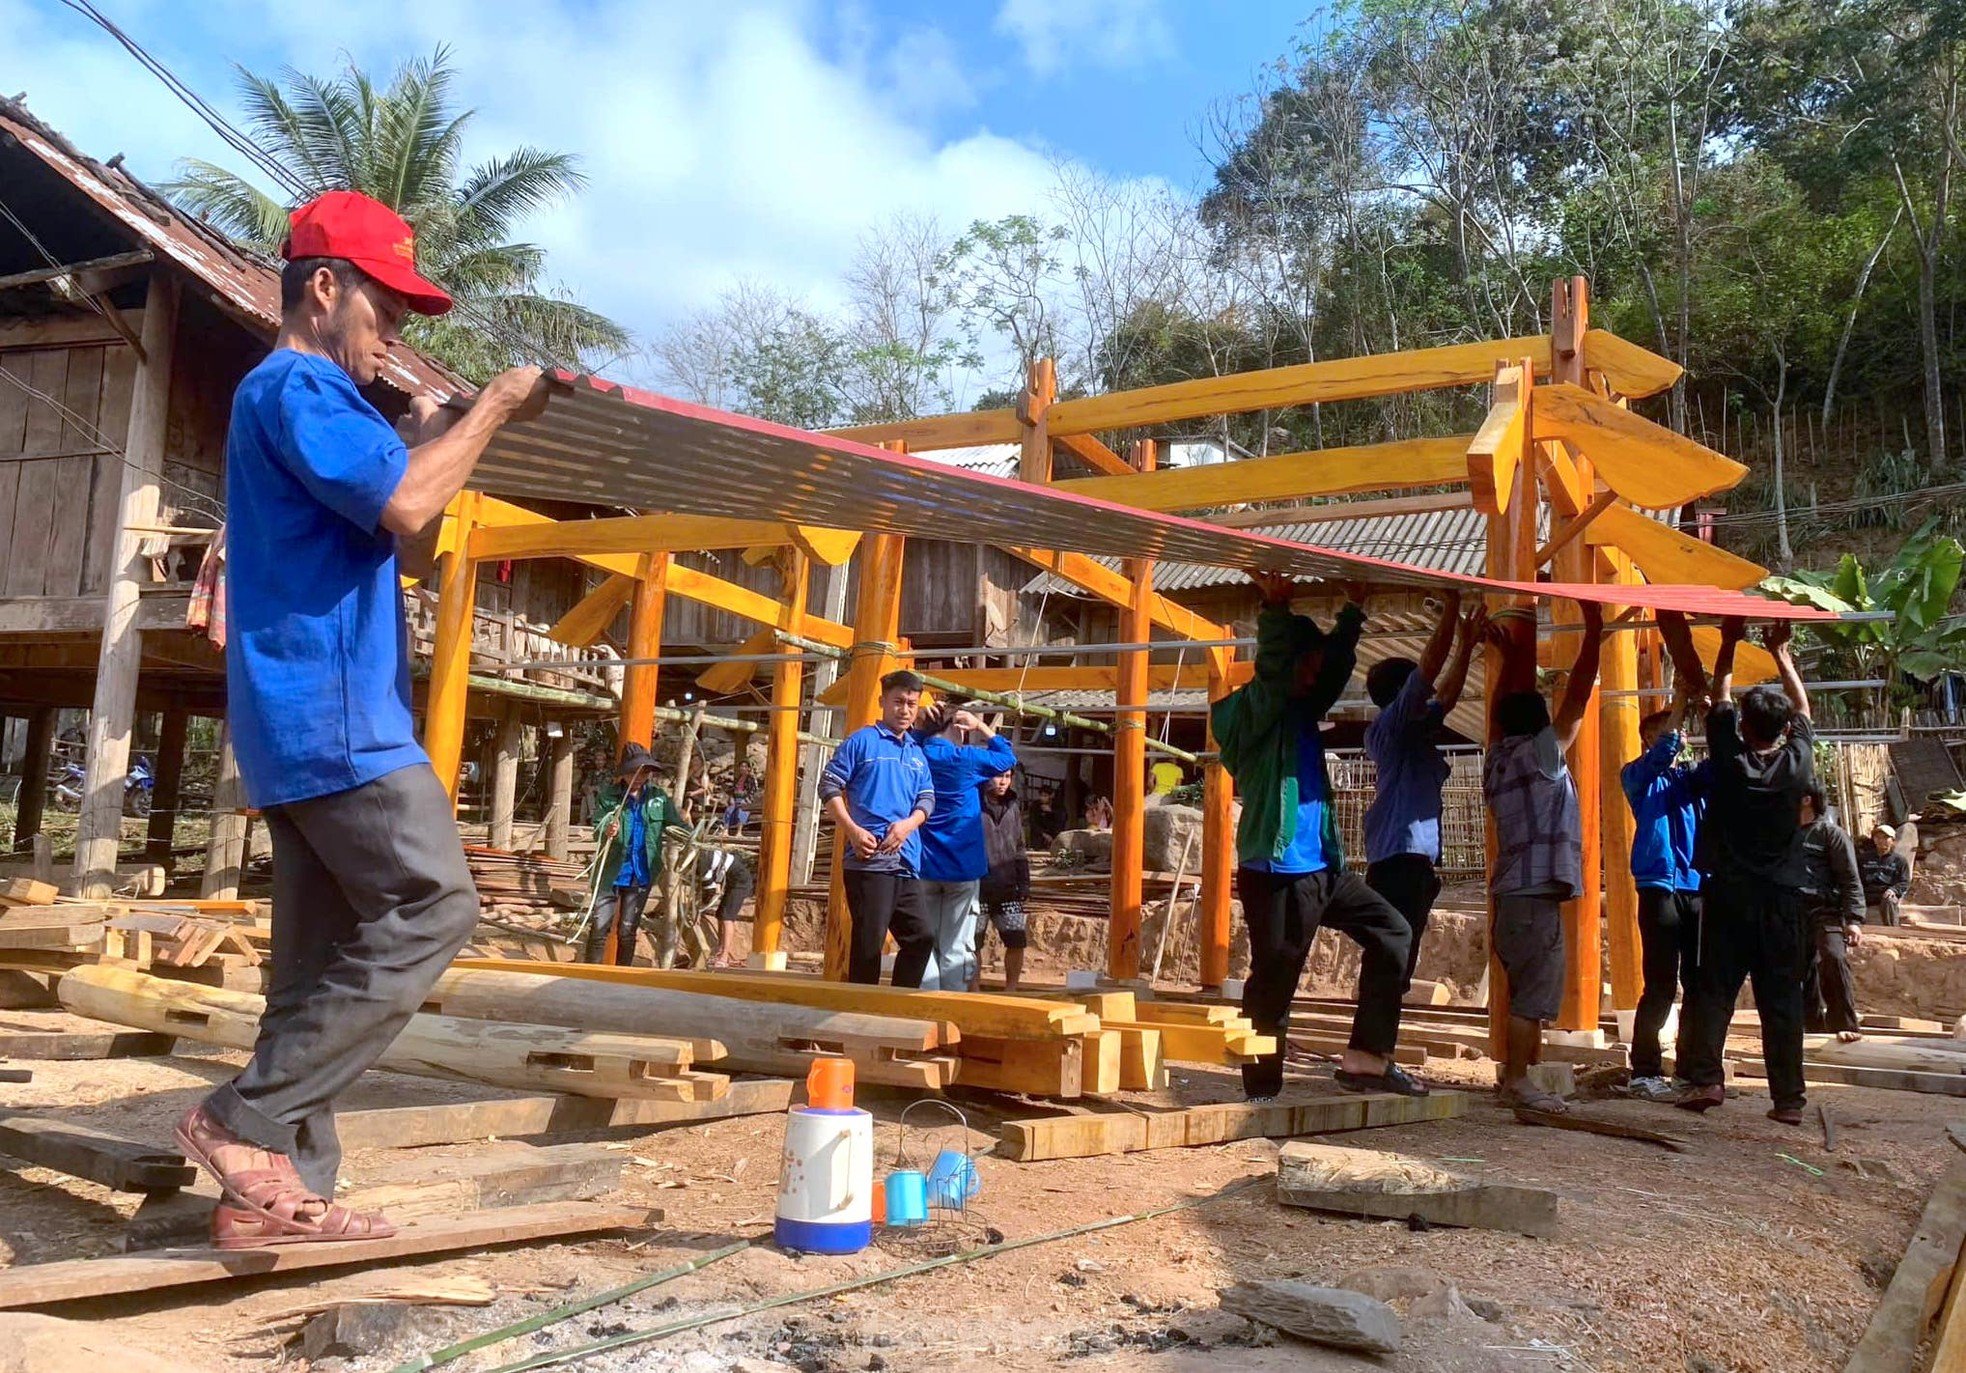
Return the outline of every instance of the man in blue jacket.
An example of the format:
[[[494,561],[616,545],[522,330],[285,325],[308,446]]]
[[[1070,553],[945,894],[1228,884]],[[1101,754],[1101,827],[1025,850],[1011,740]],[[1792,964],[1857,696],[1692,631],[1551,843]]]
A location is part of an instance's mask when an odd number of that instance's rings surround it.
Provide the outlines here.
[[[1688,703],[1683,694],[1673,708],[1653,713],[1640,723],[1642,755],[1622,768],[1621,782],[1635,819],[1630,868],[1638,889],[1643,988],[1636,1010],[1631,1051],[1631,1093],[1653,1102],[1673,1100],[1678,1091],[1664,1076],[1660,1035],[1679,987],[1690,998],[1695,984],[1701,920],[1701,877],[1694,860],[1696,839],[1704,808],[1704,766],[1680,760],[1684,739],[1680,726]]]
[[[604,963],[609,932],[617,932],[616,965],[631,966],[636,956],[638,932],[651,895],[661,878],[663,834],[669,826],[682,826],[681,814],[657,780],[657,761],[644,745],[629,743],[616,770],[616,782],[603,791],[595,824],[597,851],[590,894],[591,910],[585,945],[585,962]],[[674,931],[665,929],[658,932],[658,954],[673,953]]]
[[[919,988],[933,950],[933,936],[923,916],[919,886],[921,839],[917,832],[935,811],[935,791],[922,747],[912,732],[924,683],[915,673],[898,669],[881,678],[881,720],[848,734],[821,774],[819,792],[827,812],[846,841],[843,877],[852,928],[847,980],[867,984],[879,983],[885,938],[892,932],[899,950],[894,966],[893,985]]]
[[[979,789],[993,778],[1015,768],[1018,758],[1009,743],[969,708],[950,708],[945,702],[922,713],[915,728],[934,784],[934,811],[923,828],[920,890],[924,915],[935,940],[931,961],[920,985],[926,990],[968,991],[976,973],[975,930],[981,879],[989,873]],[[982,737],[980,745],[963,742],[971,732]]]

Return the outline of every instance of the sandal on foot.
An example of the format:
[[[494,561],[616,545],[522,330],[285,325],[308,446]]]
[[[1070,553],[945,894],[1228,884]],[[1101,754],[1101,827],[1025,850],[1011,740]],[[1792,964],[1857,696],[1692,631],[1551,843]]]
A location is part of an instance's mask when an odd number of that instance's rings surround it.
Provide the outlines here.
[[[1382,1074],[1368,1074],[1352,1072],[1341,1068],[1335,1074],[1335,1082],[1344,1090],[1361,1093],[1387,1092],[1410,1097],[1424,1097],[1430,1095],[1430,1087],[1407,1074],[1396,1064],[1389,1063]]]
[[[1498,1089],[1498,1095],[1504,1105],[1516,1110],[1535,1112],[1545,1114],[1565,1114],[1568,1110],[1568,1103],[1561,1097],[1525,1082],[1514,1086]]]
[[[252,1211],[221,1201],[214,1209],[211,1225],[213,1247],[223,1250],[249,1249],[281,1245],[389,1238],[397,1232],[395,1227],[378,1214],[361,1212],[329,1203],[324,1213],[304,1229],[295,1229],[293,1223],[267,1219]]]

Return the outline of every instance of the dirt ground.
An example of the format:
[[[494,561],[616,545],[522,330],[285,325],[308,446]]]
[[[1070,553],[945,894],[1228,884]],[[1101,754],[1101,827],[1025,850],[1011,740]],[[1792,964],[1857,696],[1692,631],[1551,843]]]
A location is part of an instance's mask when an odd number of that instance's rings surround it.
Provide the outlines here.
[[[580,1366],[606,1369],[753,1370],[1211,1369],[1568,1370],[1831,1370],[1840,1368],[1905,1245],[1928,1190],[1952,1152],[1943,1128],[1959,1111],[1949,1098],[1825,1085],[1811,1093],[1834,1117],[1838,1147],[1828,1152],[1815,1113],[1801,1130],[1769,1123],[1766,1096],[1753,1085],[1706,1119],[1629,1101],[1592,1108],[1688,1136],[1689,1150],[1520,1126],[1482,1095],[1463,1119],[1349,1134],[1336,1142],[1409,1152],[1493,1179],[1556,1189],[1562,1200],[1553,1239],[1337,1219],[1278,1206],[1269,1185],[1278,1146],[1272,1141],[1028,1165],[988,1156],[974,1217],[942,1240],[1018,1239],[1195,1198],[1214,1198],[1177,1213],[614,1351]],[[920,1244],[885,1242],[853,1258],[791,1258],[768,1245],[782,1121],[759,1116],[611,1135],[625,1161],[621,1200],[663,1208],[665,1219],[648,1232],[578,1244],[538,1246],[373,1271],[71,1304],[57,1312],[191,1370],[241,1370],[300,1365],[290,1311],[409,1276],[478,1275],[502,1294],[491,1308],[415,1308],[401,1332],[361,1358],[320,1366],[368,1370],[656,1271],[736,1236],[760,1243],[708,1269],[450,1366],[478,1371],[578,1342],[882,1272],[927,1256]],[[1423,1269],[1410,1291],[1452,1284],[1474,1309],[1436,1296],[1408,1315],[1402,1352],[1379,1362],[1276,1340],[1217,1308],[1216,1289],[1240,1279],[1297,1276],[1328,1284],[1366,1269]],[[182,1058],[34,1064],[34,1082],[0,1087],[7,1108],[46,1108],[127,1136],[164,1141],[173,1116],[234,1068],[239,1055],[192,1050]],[[0,1238],[17,1264],[108,1254],[137,1200],[37,1168],[0,1171]],[[459,1099],[479,1092],[375,1073],[344,1101],[349,1106]],[[1233,1099],[1236,1085],[1225,1073],[1182,1071],[1173,1090],[1184,1101]],[[875,1100],[879,1167],[891,1163],[901,1098]],[[383,1176],[402,1153],[351,1155],[343,1181],[358,1186]],[[1434,1079],[1484,1085],[1488,1064],[1430,1063]],[[1306,1068],[1302,1088],[1330,1091],[1325,1069]],[[38,1013],[7,1012],[7,1023],[56,1023]]]

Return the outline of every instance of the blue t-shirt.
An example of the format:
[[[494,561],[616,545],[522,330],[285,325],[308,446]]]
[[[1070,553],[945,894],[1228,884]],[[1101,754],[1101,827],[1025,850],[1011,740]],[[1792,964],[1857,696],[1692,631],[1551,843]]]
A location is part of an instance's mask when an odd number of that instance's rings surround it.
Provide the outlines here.
[[[934,786],[936,808],[921,830],[922,846],[920,876],[927,880],[953,882],[979,880],[990,872],[981,814],[980,785],[1016,767],[1017,757],[1011,745],[999,735],[981,745],[964,745],[938,735],[921,741]]]
[[[410,706],[410,657],[394,536],[381,527],[381,513],[408,469],[407,447],[339,367],[323,358],[283,349],[274,351],[247,375],[235,392],[227,442],[227,683],[232,740],[249,804],[263,808],[345,791],[428,759],[415,737]]]
[[[1295,832],[1289,845],[1275,859],[1246,862],[1243,866],[1281,876],[1300,876],[1324,870],[1332,864],[1325,850],[1325,827],[1328,799],[1325,789],[1321,734],[1314,722],[1299,732],[1297,774],[1299,802]]]
[[[905,819],[917,808],[932,818],[935,808],[935,790],[921,744],[910,732],[897,734],[878,721],[847,735],[821,774],[819,790],[822,801],[841,795],[854,822],[880,840],[892,824]],[[865,859],[848,846],[843,866],[862,870],[899,872],[911,877],[919,874],[922,844],[921,829],[914,831],[893,853],[878,853]]]
[[[638,792],[627,797],[621,809],[622,825],[623,858],[614,885],[618,888],[649,888],[652,884],[647,848],[647,824],[643,809],[643,797]]]
[[[1375,795],[1365,810],[1363,827],[1368,863],[1404,854],[1418,854],[1437,864],[1441,857],[1442,790],[1451,771],[1436,742],[1445,715],[1432,684],[1418,669],[1410,673],[1391,703],[1368,725],[1363,744],[1376,769]]]

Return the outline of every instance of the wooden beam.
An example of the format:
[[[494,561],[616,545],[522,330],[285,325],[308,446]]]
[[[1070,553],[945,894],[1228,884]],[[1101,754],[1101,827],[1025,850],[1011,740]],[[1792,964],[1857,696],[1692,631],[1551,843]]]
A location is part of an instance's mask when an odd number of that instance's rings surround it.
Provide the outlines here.
[[[40,268],[0,276],[0,291],[26,286],[51,282],[58,278],[146,265],[154,259],[152,253],[146,249],[137,250],[90,259],[72,264]]]
[[[1113,820],[1107,962],[1108,975],[1118,981],[1138,978],[1141,970],[1142,874],[1144,863],[1145,775],[1149,650],[1139,649],[1119,654],[1117,697],[1122,706],[1114,721]],[[1155,594],[1153,590],[1154,559],[1133,557],[1126,562],[1130,587],[1119,630],[1122,642],[1145,643],[1151,640]],[[1143,474],[1155,470],[1156,445],[1150,439],[1132,445],[1133,466]]]
[[[772,712],[768,734],[753,931],[753,953],[768,955],[779,952],[788,903],[799,764],[799,723],[804,664],[796,659],[772,664]],[[783,556],[782,602],[789,607],[802,607],[807,599],[809,566],[807,554],[791,548]]]
[[[636,582],[632,576],[611,573],[603,582],[584,596],[549,629],[548,636],[553,640],[571,647],[586,648],[596,643],[633,598]]]
[[[1538,441],[1566,440],[1593,463],[1596,476],[1633,505],[1653,509],[1677,506],[1736,486],[1748,471],[1745,466],[1686,437],[1636,415],[1573,383],[1558,383],[1538,391],[1531,414],[1532,433]]]
[[[147,289],[142,339],[145,358],[135,373],[122,461],[116,465],[118,491],[113,549],[109,550],[109,585],[103,600],[99,659],[88,729],[86,769],[75,843],[78,894],[98,898],[113,891],[142,651],[142,632],[135,623],[149,569],[141,550],[146,537],[132,527],[157,523],[169,432],[171,383],[181,286],[172,271],[154,270]]]
[[[1212,706],[1253,675],[1253,663],[1237,663],[1235,649],[1212,650],[1207,654],[1209,714],[1204,742],[1209,755],[1204,771],[1200,913],[1198,934],[1200,986],[1205,990],[1218,990],[1226,979],[1231,961],[1233,878],[1238,862],[1234,813],[1234,779],[1221,761],[1212,723]],[[1173,904],[1179,894],[1170,892],[1168,919],[1173,919]]]
[[[1122,476],[1080,478],[1054,483],[1057,490],[1151,511],[1174,512],[1324,495],[1453,484],[1467,480],[1466,452],[1471,436],[1416,439],[1284,454]]]
[[[788,523],[784,528],[789,541],[814,562],[826,566],[837,566],[845,564],[859,545],[862,535],[860,531],[834,529]]]
[[[1467,1092],[1438,1090],[1423,1098],[1383,1094],[1320,1097],[1306,1100],[1257,1104],[1237,1102],[1171,1109],[1148,1106],[1003,1122],[1001,1147],[1011,1161],[1032,1162],[1218,1144],[1241,1139],[1320,1134],[1446,1119],[1466,1114],[1470,1102]]]
[[[1055,441],[1057,446],[1063,448],[1104,474],[1123,476],[1133,475],[1135,470],[1118,454],[1090,434],[1073,434],[1058,437]]]
[[[1034,666],[1030,667],[942,669],[934,675],[961,688],[1000,693],[1034,693],[1065,690],[1116,691],[1121,670],[1115,666]],[[1149,664],[1147,678],[1150,691],[1206,690],[1212,679],[1208,664],[1190,664]],[[844,686],[837,683],[819,697],[820,704],[837,705],[847,697]],[[1253,675],[1253,664],[1240,664],[1230,669],[1231,684],[1238,684]]]
[[[1025,390],[1020,398],[1017,413],[1020,429],[1020,480],[1034,483],[1048,483],[1052,478],[1052,456],[1047,421],[1047,411],[1055,400],[1057,388],[1055,362],[1049,358],[1038,358],[1029,365]]]
[[[1593,328],[1585,331],[1582,337],[1584,367],[1589,371],[1601,374],[1614,391],[1631,398],[1641,398],[1662,392],[1677,382],[1684,371],[1678,364],[1606,330]]]
[[[1200,517],[1206,522],[1228,528],[1251,528],[1273,526],[1296,526],[1387,518],[1474,508],[1472,491],[1462,490],[1353,501],[1322,501],[1312,504],[1258,508]]]
[[[902,450],[918,452],[1019,442],[1023,433],[1016,410],[1006,408],[965,412],[871,425],[847,427],[824,431],[831,435],[872,445],[899,444]]]
[[[1917,1366],[1916,1351],[1926,1341],[1960,1264],[1962,1245],[1966,1245],[1966,1158],[1954,1157],[1934,1186],[1903,1255],[1872,1314],[1868,1326],[1844,1366],[1844,1373],[1911,1373]]]
[[[1622,769],[1640,755],[1639,723],[1647,709],[1638,696],[1627,694],[1639,688],[1637,633],[1608,634],[1602,646],[1602,690],[1600,694],[1600,816],[1607,943],[1613,1009],[1635,1010],[1642,987],[1642,965],[1638,921],[1638,894],[1630,865],[1636,830],[1634,814],[1623,796]],[[1611,575],[1606,579],[1627,585],[1637,580],[1629,560],[1614,551],[1602,552]]]
[[[478,528],[470,535],[469,552],[478,561],[545,557],[586,557],[598,554],[637,555],[647,553],[740,548],[789,542],[785,523],[689,515],[661,514],[533,523]]]
[[[744,689],[762,669],[769,668],[771,664],[740,660],[718,662],[699,673],[696,679],[697,687],[708,695],[727,695]],[[779,647],[776,628],[767,628],[756,633],[738,645],[736,655],[740,658],[775,653]]]
[[[1547,543],[1536,550],[1535,557],[1538,567],[1548,564],[1556,554],[1570,546],[1579,536],[1584,535],[1592,523],[1609,510],[1619,499],[1617,493],[1607,488],[1597,494],[1583,510],[1566,521]]]
[[[1523,437],[1528,425],[1525,383],[1526,360],[1499,364],[1492,382],[1490,404],[1480,427],[1465,448],[1464,462],[1474,508],[1492,517],[1510,508],[1523,460]]]
[[[654,733],[654,713],[658,696],[659,666],[654,660],[660,656],[663,620],[669,578],[674,566],[669,553],[652,553],[643,555],[631,603],[627,657],[634,661],[624,669],[617,736],[624,750],[630,743],[652,746]]]
[[[1083,554],[1008,546],[1007,551],[1075,585],[1098,598],[1123,609],[1130,605],[1132,584],[1126,576]],[[1186,639],[1209,640],[1235,637],[1226,627],[1210,622],[1178,603],[1156,593],[1149,598],[1150,615],[1154,623]]]
[[[425,711],[424,746],[439,779],[456,805],[459,784],[469,691],[469,669],[477,567],[466,551],[480,499],[476,492],[461,492],[454,504],[459,549],[439,556],[436,625]]]
[[[104,623],[104,602],[101,596],[0,598],[0,635],[100,633]],[[139,586],[131,627],[140,632],[183,630],[190,593],[181,590]]]
[[[120,1256],[17,1266],[0,1272],[0,1310],[41,1307],[72,1301],[322,1268],[367,1267],[408,1257],[642,1228],[650,1221],[647,1209],[580,1202],[562,1202],[429,1218],[406,1226],[391,1237],[241,1250],[175,1249]]]
[[[197,1175],[182,1155],[117,1137],[81,1125],[32,1115],[0,1115],[0,1154],[96,1183],[119,1192],[168,1192],[191,1185]]]
[[[669,568],[667,588],[669,593],[723,610],[746,619],[794,632],[837,648],[851,649],[855,642],[854,629],[808,613],[800,613],[794,608],[790,614],[782,603],[762,593],[677,562]]]
[[[1657,584],[1698,584],[1736,591],[1756,585],[1769,574],[1766,568],[1631,509],[1616,506],[1608,510],[1585,532],[1586,541],[1594,546],[1617,549],[1629,556],[1648,581]]]
[[[1550,357],[1548,337],[1524,337],[1350,358],[1191,380],[1055,404],[1049,421],[1052,435],[1102,431],[1204,417],[1481,383],[1491,380],[1496,363],[1532,355],[1538,371],[1548,372]]]
[[[1545,1189],[1490,1182],[1440,1167],[1429,1160],[1378,1150],[1357,1149],[1306,1141],[1294,1141],[1283,1146],[1278,1158],[1277,1201],[1286,1205],[1362,1218],[1420,1219],[1428,1224],[1512,1231],[1536,1237],[1548,1237],[1556,1230],[1558,1194]]]

